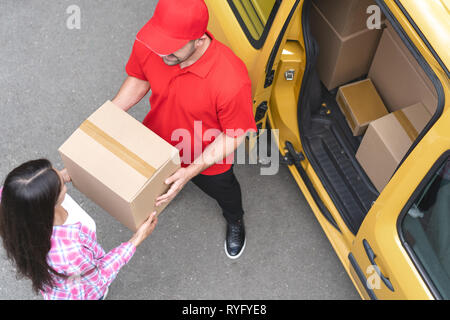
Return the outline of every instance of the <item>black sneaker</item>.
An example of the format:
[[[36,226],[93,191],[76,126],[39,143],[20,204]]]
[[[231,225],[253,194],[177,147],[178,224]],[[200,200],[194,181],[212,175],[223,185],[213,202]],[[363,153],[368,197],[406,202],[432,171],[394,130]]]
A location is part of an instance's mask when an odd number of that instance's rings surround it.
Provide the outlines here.
[[[225,252],[230,259],[237,259],[243,252],[246,244],[245,229],[243,218],[235,223],[227,223],[227,230],[225,244]]]

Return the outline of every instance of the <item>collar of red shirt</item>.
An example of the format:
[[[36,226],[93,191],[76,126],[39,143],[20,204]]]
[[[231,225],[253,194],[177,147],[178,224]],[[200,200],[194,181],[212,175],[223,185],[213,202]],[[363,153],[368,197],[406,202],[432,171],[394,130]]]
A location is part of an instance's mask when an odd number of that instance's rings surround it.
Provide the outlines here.
[[[217,41],[209,31],[206,31],[206,34],[210,37],[211,41],[210,45],[202,56],[195,62],[191,65],[185,68],[181,69],[179,65],[177,65],[180,69],[181,73],[190,72],[195,74],[202,78],[206,78],[214,63],[214,59],[217,49]]]

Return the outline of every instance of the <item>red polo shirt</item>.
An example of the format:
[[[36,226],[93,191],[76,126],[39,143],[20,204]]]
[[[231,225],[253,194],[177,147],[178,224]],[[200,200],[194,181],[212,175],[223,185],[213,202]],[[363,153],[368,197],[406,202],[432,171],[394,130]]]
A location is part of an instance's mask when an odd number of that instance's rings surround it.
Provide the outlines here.
[[[250,130],[257,132],[252,105],[251,84],[245,64],[227,47],[214,38],[208,31],[207,33],[212,40],[204,55],[189,67],[181,69],[179,65],[171,66],[166,65],[162,59],[137,39],[134,44],[132,52],[126,67],[127,75],[150,82],[151,90],[150,103],[151,109],[142,123],[179,150],[183,168],[186,167],[196,159],[211,142],[222,132],[233,137],[237,137]],[[216,175],[226,171],[230,168],[234,158],[234,152],[224,160],[211,166],[201,173],[208,175]]]

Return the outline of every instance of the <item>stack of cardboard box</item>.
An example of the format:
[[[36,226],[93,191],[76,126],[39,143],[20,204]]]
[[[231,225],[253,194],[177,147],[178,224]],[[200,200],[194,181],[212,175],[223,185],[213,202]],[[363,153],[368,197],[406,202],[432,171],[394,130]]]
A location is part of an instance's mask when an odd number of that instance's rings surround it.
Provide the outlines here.
[[[369,79],[343,86],[338,90],[337,102],[346,117],[350,127],[355,135],[365,134],[356,155],[357,160],[364,169],[378,191],[382,191],[412,144],[429,121],[436,110],[437,102],[437,96],[432,83],[413,56],[389,23],[384,31],[368,74]],[[382,109],[386,110],[384,115]]]
[[[420,102],[411,106],[396,111],[378,119],[370,123],[364,136],[360,146],[356,154],[356,158],[361,165],[376,188],[380,192],[384,189],[400,162],[403,158],[412,144],[429,121],[431,116],[423,104]]]
[[[436,92],[432,83],[409,50],[389,23],[384,31],[368,75],[373,82],[385,104],[390,114],[370,123],[356,155],[357,159],[377,189],[380,193],[387,184],[401,161],[419,134],[430,120],[436,109],[438,101]]]
[[[312,34],[318,43],[320,49],[317,64],[317,69],[320,78],[329,91],[343,84],[363,76],[367,75],[381,35],[381,29],[369,29],[366,24],[369,17],[367,13],[368,7],[376,3],[372,0],[316,0],[313,2],[310,20]]]

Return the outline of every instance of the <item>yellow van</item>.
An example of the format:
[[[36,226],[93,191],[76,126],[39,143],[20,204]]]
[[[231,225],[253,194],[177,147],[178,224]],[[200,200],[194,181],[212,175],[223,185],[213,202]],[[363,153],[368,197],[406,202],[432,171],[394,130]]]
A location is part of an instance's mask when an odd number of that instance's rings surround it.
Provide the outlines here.
[[[450,0],[232,0],[206,0],[210,13],[209,29],[217,39],[229,46],[246,64],[251,78],[255,118],[260,132],[269,127],[277,142],[280,153],[362,298],[367,299],[450,299],[450,108],[449,104],[450,28]],[[376,102],[382,112],[363,120],[357,113],[364,109],[363,118],[372,112]]]

